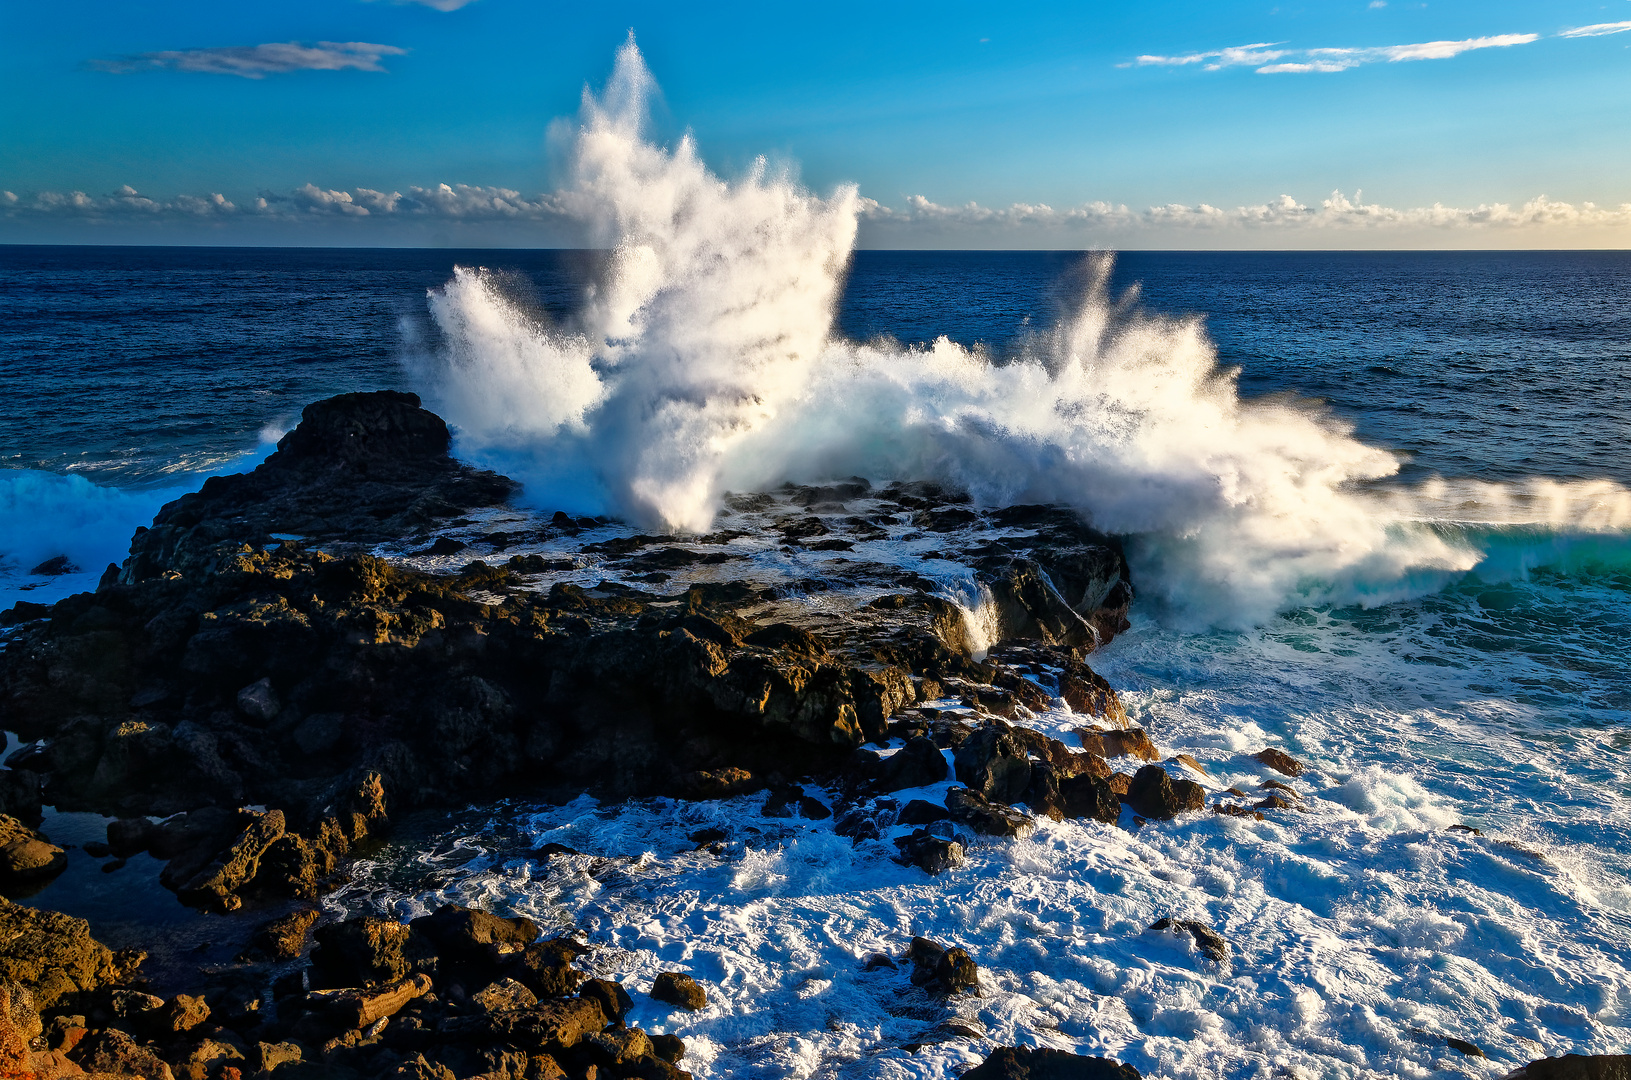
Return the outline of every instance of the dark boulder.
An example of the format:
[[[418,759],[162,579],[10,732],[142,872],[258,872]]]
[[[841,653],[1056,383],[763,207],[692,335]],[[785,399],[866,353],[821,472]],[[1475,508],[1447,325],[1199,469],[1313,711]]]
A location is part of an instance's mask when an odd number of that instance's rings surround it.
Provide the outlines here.
[[[978,990],[978,966],[962,947],[946,947],[930,939],[919,936],[912,939],[906,955],[913,965],[912,982],[938,993],[949,995]]]
[[[1081,775],[1059,781],[1059,804],[1064,816],[1070,818],[1087,818],[1114,825],[1119,819],[1121,808],[1120,799],[1109,780],[1095,776]]]
[[[938,821],[947,820],[950,816],[949,811],[944,806],[924,800],[911,800],[901,811],[896,820],[898,824],[916,826],[927,825]]]
[[[620,983],[604,979],[593,979],[585,982],[579,992],[580,996],[593,999],[598,1003],[610,1023],[621,1023],[623,1019],[635,1006],[632,998]]]
[[[883,762],[879,775],[879,788],[886,792],[931,785],[946,780],[949,770],[942,752],[932,739],[919,735],[907,741],[906,745]]]
[[[313,987],[322,988],[350,988],[397,981],[405,977],[428,952],[421,943],[411,943],[409,925],[376,916],[366,915],[319,928],[315,934],[316,944],[311,953]]]
[[[1199,810],[1205,806],[1205,793],[1198,783],[1184,778],[1174,778],[1159,765],[1146,765],[1132,777],[1125,800],[1137,814],[1150,819],[1170,820],[1180,813]]]
[[[957,747],[954,756],[958,781],[988,799],[999,802],[1010,803],[1023,801],[1030,783],[1031,764],[1024,743],[1006,724],[991,723],[982,727]]]
[[[1131,756],[1143,761],[1154,762],[1161,760],[1161,753],[1142,729],[1133,728],[1123,730],[1105,731],[1084,728],[1076,730],[1085,750],[1104,758]]]
[[[900,852],[897,861],[917,866],[932,876],[962,866],[965,861],[965,852],[962,844],[954,839],[937,835],[925,829],[916,829],[908,836],[896,839],[895,843]]]
[[[1631,1055],[1587,1055],[1569,1054],[1560,1057],[1539,1059],[1509,1074],[1507,1080],[1631,1080]]]
[[[1049,1048],[1015,1047],[999,1047],[981,1064],[962,1074],[965,1080],[1141,1080],[1141,1074],[1131,1066],[1100,1057],[1089,1057]]]
[[[1277,748],[1267,748],[1254,755],[1254,760],[1284,775],[1295,777],[1300,776],[1304,770],[1304,765],[1284,751]]]
[[[689,975],[672,971],[659,973],[653,983],[651,995],[655,1000],[685,1008],[691,1011],[699,1011],[707,1006],[707,997],[704,988]]]
[[[1026,836],[1036,828],[1032,818],[1013,807],[986,799],[977,792],[967,788],[954,788],[948,793],[946,805],[951,820],[967,826],[975,832],[984,835],[1018,837]]]

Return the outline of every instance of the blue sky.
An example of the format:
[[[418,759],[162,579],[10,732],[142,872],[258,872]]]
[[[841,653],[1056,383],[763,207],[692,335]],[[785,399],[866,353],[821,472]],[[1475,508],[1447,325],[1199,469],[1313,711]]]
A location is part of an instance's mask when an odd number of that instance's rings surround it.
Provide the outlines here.
[[[531,205],[561,179],[545,133],[553,119],[574,116],[584,84],[600,85],[631,27],[663,92],[655,133],[668,140],[689,128],[709,163],[729,177],[761,155],[795,167],[817,192],[850,180],[879,207],[862,222],[863,243],[906,246],[1397,247],[1627,246],[1631,215],[1631,0],[1242,3],[1157,0],[1135,4],[561,5],[519,0],[331,0],[252,4],[0,0],[0,227],[0,242],[572,243],[570,227]],[[368,210],[359,192],[433,191],[451,185],[443,201],[407,199],[415,212]]]

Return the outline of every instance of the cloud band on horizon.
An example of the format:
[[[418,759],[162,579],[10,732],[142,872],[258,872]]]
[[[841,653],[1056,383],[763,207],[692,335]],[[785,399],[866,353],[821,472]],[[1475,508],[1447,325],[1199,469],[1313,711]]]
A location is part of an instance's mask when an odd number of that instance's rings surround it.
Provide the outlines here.
[[[1142,210],[1101,201],[1058,209],[1043,203],[1016,203],[1006,207],[944,206],[921,195],[908,196],[897,210],[870,198],[862,198],[862,222],[888,229],[971,234],[983,232],[1135,235],[1148,232],[1307,231],[1467,230],[1557,228],[1631,229],[1631,203],[1614,206],[1556,201],[1542,194],[1518,206],[1495,202],[1468,208],[1443,206],[1392,208],[1335,192],[1314,207],[1286,195],[1259,205],[1222,208],[1205,203],[1156,205]],[[26,219],[78,220],[91,224],[133,220],[260,221],[291,223],[327,219],[427,219],[454,222],[528,222],[568,225],[580,217],[571,192],[544,193],[531,197],[503,187],[447,183],[386,193],[369,188],[327,189],[309,183],[287,194],[265,193],[240,204],[219,193],[155,200],[128,186],[102,198],[79,192],[41,192],[27,198],[0,190],[0,221]]]

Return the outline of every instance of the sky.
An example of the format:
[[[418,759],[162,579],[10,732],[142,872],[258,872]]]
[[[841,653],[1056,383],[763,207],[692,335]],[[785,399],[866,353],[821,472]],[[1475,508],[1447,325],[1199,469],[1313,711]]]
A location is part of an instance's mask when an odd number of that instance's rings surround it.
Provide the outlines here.
[[[853,182],[867,201],[859,232],[863,247],[1052,248],[1540,248],[1631,247],[1631,0],[1337,0],[1291,3],[1184,0],[1010,4],[555,4],[532,0],[301,0],[238,4],[93,0],[0,1],[0,242],[477,246],[557,246],[584,242],[547,196],[563,182],[563,156],[585,86],[599,89],[631,30],[661,88],[652,137],[669,144],[689,131],[708,164],[728,179],[763,157],[819,194]]]

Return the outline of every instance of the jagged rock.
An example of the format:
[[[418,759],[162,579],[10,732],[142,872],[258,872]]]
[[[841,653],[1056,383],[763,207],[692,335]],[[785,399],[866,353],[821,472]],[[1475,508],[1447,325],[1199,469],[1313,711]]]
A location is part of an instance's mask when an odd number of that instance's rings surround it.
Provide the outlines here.
[[[930,737],[918,736],[907,741],[906,745],[883,762],[880,770],[878,784],[879,789],[886,792],[931,785],[943,781],[950,771],[941,750]]]
[[[178,890],[178,896],[185,904],[231,911],[240,901],[233,894],[253,880],[259,868],[261,858],[272,845],[285,834],[285,820],[282,811],[272,810],[264,813],[248,814],[248,823],[226,851],[194,874]]]
[[[155,1037],[160,1039],[192,1031],[210,1018],[210,1009],[204,997],[185,994],[178,994],[148,1016],[145,1024],[146,1030]]]
[[[993,1051],[984,1062],[963,1074],[964,1080],[1141,1080],[1141,1074],[1131,1066],[1100,1057],[1089,1057],[1049,1048],[1015,1047],[999,1047]]]
[[[261,1042],[256,1044],[250,1057],[250,1065],[260,1073],[270,1073],[282,1067],[300,1063],[303,1059],[303,1050],[297,1043],[284,1041],[275,1043]]]
[[[444,964],[467,965],[484,971],[496,967],[504,958],[520,953],[539,937],[539,928],[532,920],[524,918],[509,919],[476,909],[448,903],[429,915],[414,920],[409,924],[412,931],[428,941]]]
[[[598,1003],[608,1020],[613,1023],[621,1023],[623,1019],[634,1007],[634,1002],[622,985],[614,981],[603,979],[593,979],[585,982],[579,992],[580,996],[593,999]]]
[[[1071,818],[1088,818],[1115,825],[1120,815],[1120,799],[1109,779],[1086,775],[1080,775],[1060,780],[1059,785],[1059,805],[1064,816]]]
[[[655,1056],[671,1064],[677,1064],[683,1057],[685,1053],[685,1045],[682,1039],[671,1034],[658,1034],[650,1036]]]
[[[43,835],[33,830],[14,817],[0,815],[0,884],[13,885],[37,881],[54,876],[66,868],[67,858],[64,850],[48,842]]]
[[[587,947],[570,938],[564,937],[528,945],[517,955],[512,956],[507,970],[519,981],[540,997],[564,997],[576,992],[586,975],[571,966],[573,960],[588,951]]]
[[[1509,1074],[1505,1080],[1631,1080],[1631,1055],[1587,1055],[1569,1054],[1563,1056],[1536,1060]]]
[[[38,773],[22,768],[0,769],[0,814],[8,815],[15,818],[27,826],[37,828],[43,820],[42,779]]]
[[[544,1052],[552,1055],[575,1046],[586,1036],[601,1031],[607,1022],[596,1001],[584,998],[570,998],[564,1000],[545,1002],[530,1008],[447,1018],[438,1025],[437,1034],[446,1041],[482,1044],[506,1043],[531,1052]]]
[[[935,835],[924,829],[916,829],[907,837],[898,838],[895,842],[900,851],[898,861],[917,866],[932,875],[962,866],[965,861],[965,852],[962,844],[956,840]]]
[[[961,946],[948,948],[920,935],[912,939],[907,951],[907,957],[914,964],[913,983],[943,994],[950,995],[978,989],[978,966]]]
[[[653,983],[651,995],[655,1000],[682,1007],[688,1010],[697,1011],[706,1007],[707,999],[705,990],[689,975],[677,972],[662,972],[657,975]]]
[[[1058,679],[1059,695],[1075,713],[1096,717],[1119,727],[1125,727],[1127,720],[1124,708],[1114,690],[1105,679],[1079,660],[1066,660]]]
[[[1266,748],[1253,756],[1257,762],[1285,775],[1296,777],[1301,775],[1305,767],[1301,763],[1284,751],[1277,748]]]
[[[1146,765],[1133,776],[1125,800],[1135,812],[1147,818],[1169,820],[1184,812],[1199,810],[1205,806],[1205,793],[1199,784],[1185,778],[1174,778],[1159,765]]]
[[[1022,801],[1030,784],[1031,765],[1024,742],[1006,724],[988,723],[961,743],[954,752],[957,780],[989,800],[1007,803]]]
[[[311,954],[313,986],[334,988],[357,987],[397,981],[405,977],[413,966],[410,954],[410,928],[405,924],[375,916],[364,916],[318,928],[315,934],[316,944]]]
[[[1189,920],[1177,920],[1169,918],[1164,918],[1151,925],[1150,930],[1186,933],[1193,939],[1199,951],[1207,957],[1220,963],[1226,962],[1229,958],[1229,947],[1227,941],[1214,930],[1204,924]]]
[[[497,1011],[516,1008],[526,1008],[536,1004],[538,1000],[537,996],[525,986],[511,978],[501,978],[471,996],[471,1001],[486,1011]]]
[[[211,1077],[222,1077],[224,1067],[240,1068],[247,1063],[246,1048],[231,1040],[223,1033],[221,1038],[204,1038],[193,1044],[176,1061],[176,1080],[207,1080]]]
[[[91,1032],[78,1045],[70,1057],[88,1073],[108,1073],[124,1076],[139,1076],[149,1080],[176,1080],[171,1068],[151,1050],[139,1044],[128,1034],[115,1027]],[[183,1080],[195,1080],[189,1074]]]
[[[44,1026],[30,991],[20,984],[0,981],[0,1077],[23,1077],[29,1073],[30,1043],[43,1032]]]
[[[37,1007],[45,1011],[84,992],[119,983],[133,976],[146,954],[128,951],[115,953],[92,938],[87,921],[62,914],[0,901],[0,980],[20,984],[32,991]]]
[[[431,978],[421,972],[401,980],[373,988],[320,991],[314,991],[305,999],[308,1011],[319,1015],[322,1021],[330,1022],[340,1029],[362,1029],[385,1017],[393,1016],[411,1001],[430,992],[432,988]]]
[[[645,1057],[652,1056],[654,1048],[650,1039],[642,1029],[612,1026],[605,1031],[587,1036],[582,1045],[585,1057],[602,1068],[613,1070],[614,1074],[624,1071],[623,1068]]]
[[[1035,820],[1010,806],[988,800],[977,792],[967,788],[952,788],[948,794],[946,804],[950,819],[964,825],[983,835],[1018,837],[1029,835],[1035,828]]]
[[[251,941],[251,948],[257,950],[267,958],[279,962],[295,959],[302,953],[308,932],[322,914],[312,907],[295,911],[266,923],[257,930]]]
[[[1085,750],[1104,758],[1131,756],[1143,761],[1158,762],[1161,758],[1160,752],[1142,729],[1133,728],[1119,731],[1101,731],[1083,728],[1076,730]]]
[[[931,824],[935,822],[949,819],[950,813],[944,806],[923,800],[911,800],[900,812],[896,820],[898,824],[915,826]]]

